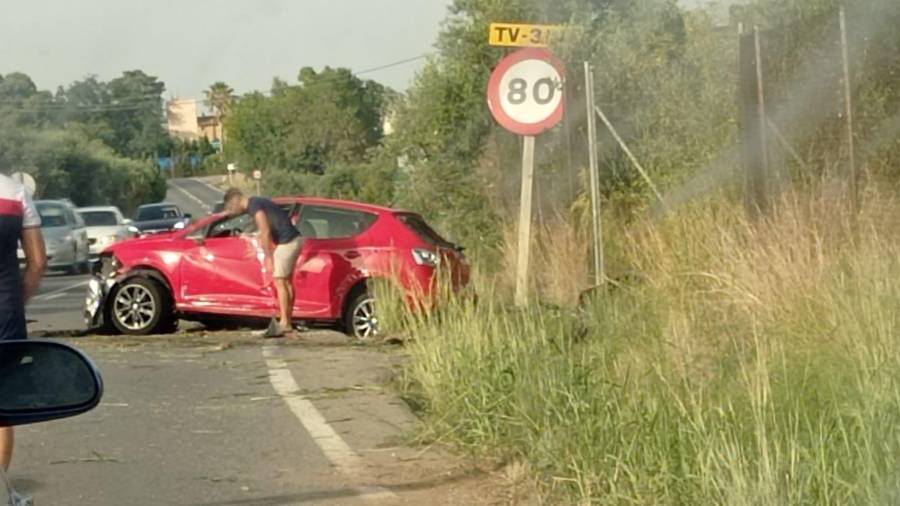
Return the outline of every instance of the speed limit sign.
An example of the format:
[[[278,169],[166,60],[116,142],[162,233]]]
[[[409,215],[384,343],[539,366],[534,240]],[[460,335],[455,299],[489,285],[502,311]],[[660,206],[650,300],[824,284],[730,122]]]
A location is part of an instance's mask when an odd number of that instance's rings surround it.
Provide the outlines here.
[[[548,50],[539,48],[521,50],[511,54],[500,61],[490,78],[488,89],[488,104],[494,118],[506,129],[520,135],[532,136],[554,127],[564,116],[563,84],[565,73],[563,63]]]

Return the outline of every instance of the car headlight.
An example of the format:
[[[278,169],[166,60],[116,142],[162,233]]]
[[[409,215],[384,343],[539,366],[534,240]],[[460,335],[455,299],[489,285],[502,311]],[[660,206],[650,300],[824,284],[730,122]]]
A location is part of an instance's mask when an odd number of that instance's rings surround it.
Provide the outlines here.
[[[109,245],[117,241],[117,239],[118,239],[116,235],[108,235],[110,236],[105,236],[100,238],[99,241],[98,241],[100,245],[105,246]]]
[[[181,230],[185,228],[186,224],[186,222],[182,221],[174,224],[173,229],[177,230]]]
[[[414,260],[418,265],[422,265],[434,267],[438,266],[440,263],[440,256],[434,251],[426,249],[413,249],[412,251]]]
[[[102,253],[99,261],[95,266],[94,273],[99,275],[103,278],[113,278],[118,275],[122,265],[118,258],[113,253]]]

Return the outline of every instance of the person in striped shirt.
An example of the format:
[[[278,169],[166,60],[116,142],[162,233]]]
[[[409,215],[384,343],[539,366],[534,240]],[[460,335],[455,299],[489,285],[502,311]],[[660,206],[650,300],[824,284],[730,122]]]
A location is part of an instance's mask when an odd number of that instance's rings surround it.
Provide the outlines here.
[[[23,185],[7,176],[0,173],[0,341],[22,339],[28,338],[25,317],[25,304],[36,292],[47,264],[45,248],[40,228],[41,220],[28,192]],[[12,456],[14,441],[13,427],[1,427],[0,432],[0,464],[4,469],[8,469]],[[25,267],[24,274],[20,273],[17,248],[20,241],[25,255]]]

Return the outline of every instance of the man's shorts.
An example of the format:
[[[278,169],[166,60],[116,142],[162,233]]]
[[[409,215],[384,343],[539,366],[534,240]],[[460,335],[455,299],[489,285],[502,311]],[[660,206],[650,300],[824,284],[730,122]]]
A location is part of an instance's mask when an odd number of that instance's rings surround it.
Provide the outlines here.
[[[25,315],[23,308],[17,308],[8,307],[4,308],[0,308],[0,341],[15,340],[22,340],[27,338],[27,331]]]
[[[277,245],[274,251],[273,258],[274,268],[273,277],[277,279],[287,279],[291,278],[304,241],[302,235],[287,243]]]

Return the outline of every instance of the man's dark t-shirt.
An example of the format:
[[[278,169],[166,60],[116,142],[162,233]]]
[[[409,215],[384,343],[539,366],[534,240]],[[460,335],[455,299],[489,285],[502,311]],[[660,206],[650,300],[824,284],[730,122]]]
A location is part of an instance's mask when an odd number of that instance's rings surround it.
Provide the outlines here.
[[[25,339],[26,333],[22,280],[20,274],[17,247],[24,228],[40,227],[40,217],[22,185],[6,176],[0,174],[0,340],[15,339]]]
[[[272,241],[277,245],[288,243],[300,236],[299,231],[295,228],[291,222],[290,215],[270,200],[259,197],[250,197],[248,200],[248,207],[247,212],[253,218],[259,210],[263,210],[267,217],[271,229]]]

